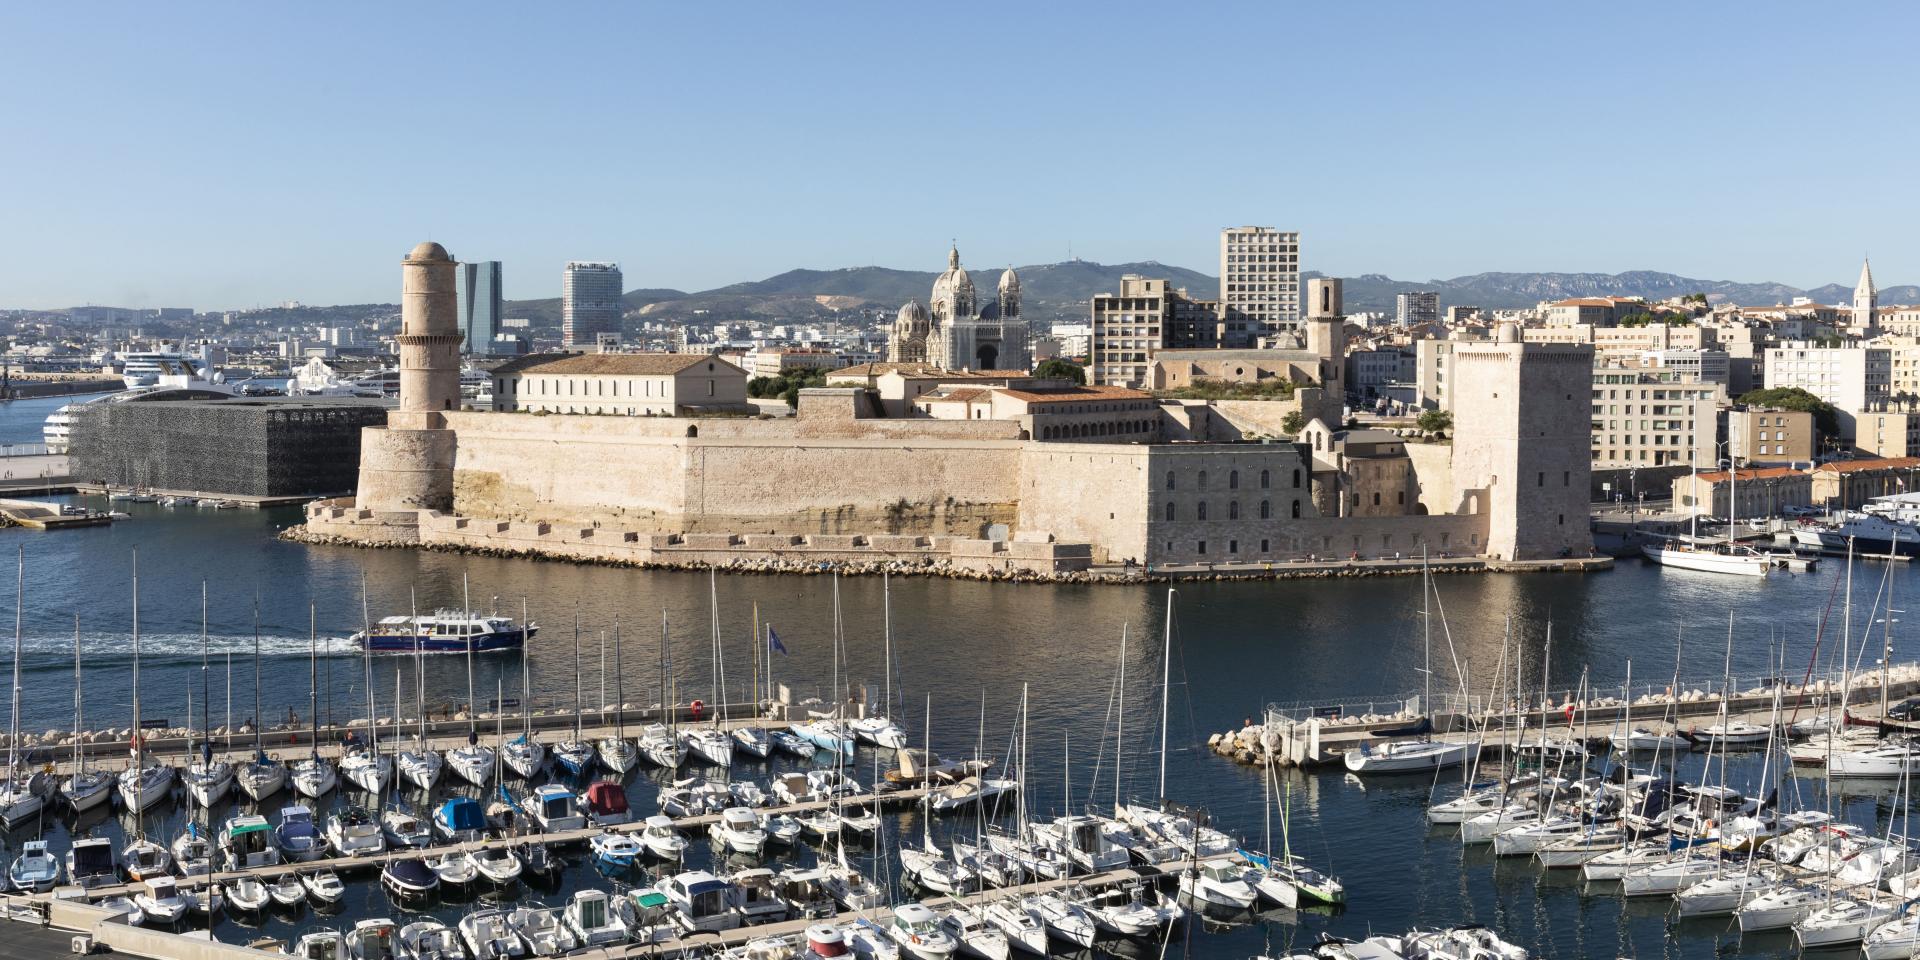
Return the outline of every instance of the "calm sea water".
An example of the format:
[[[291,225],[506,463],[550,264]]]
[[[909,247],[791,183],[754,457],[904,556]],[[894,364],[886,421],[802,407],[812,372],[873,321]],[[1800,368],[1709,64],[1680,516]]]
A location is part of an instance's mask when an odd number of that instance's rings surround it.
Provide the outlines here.
[[[25,555],[21,713],[29,731],[71,724],[74,617],[86,657],[86,715],[98,725],[124,726],[130,716],[134,561],[138,554],[143,715],[185,722],[188,693],[211,692],[215,726],[226,721],[230,655],[233,717],[253,714],[254,612],[258,610],[262,711],[272,719],[309,709],[309,610],[317,625],[323,715],[359,716],[366,698],[359,658],[336,641],[361,625],[363,601],[373,617],[461,604],[463,577],[475,606],[518,614],[523,600],[542,628],[530,656],[483,656],[475,669],[480,698],[517,689],[526,666],[538,699],[570,704],[578,662],[588,704],[601,702],[600,636],[621,624],[626,700],[656,701],[663,633],[682,695],[713,700],[715,609],[728,687],[739,692],[747,681],[754,616],[774,624],[790,653],[774,659],[775,676],[802,696],[825,693],[832,670],[833,579],[650,572],[423,552],[304,547],[273,538],[299,511],[201,510],[125,505],[133,518],[107,527],[51,533],[0,530],[0,543]],[[1115,690],[1124,695],[1124,738],[1119,745],[1122,794],[1149,798],[1155,794],[1166,588],[1009,585],[897,578],[891,585],[897,711],[919,737],[930,698],[933,746],[953,756],[972,752],[983,719],[988,753],[1005,757],[1023,690],[1029,702],[1029,808],[1039,816],[1115,795]],[[1296,849],[1344,877],[1352,905],[1341,915],[1272,913],[1197,926],[1171,947],[1192,956],[1235,957],[1309,943],[1323,932],[1357,936],[1427,924],[1486,922],[1547,957],[1771,955],[1792,951],[1788,937],[1741,939],[1721,921],[1668,928],[1665,902],[1625,904],[1610,890],[1585,890],[1576,877],[1546,877],[1529,861],[1498,862],[1423,824],[1429,780],[1357,782],[1341,772],[1286,774]],[[1558,694],[1587,671],[1597,685],[1618,685],[1631,659],[1636,682],[1665,686],[1676,669],[1695,686],[1719,678],[1733,616],[1733,671],[1751,681],[1781,658],[1795,675],[1808,665],[1822,614],[1832,605],[1827,644],[1840,634],[1841,566],[1756,583],[1627,564],[1606,574],[1440,577],[1432,641],[1437,689],[1454,690],[1462,673],[1484,692],[1511,630],[1528,686],[1539,684],[1552,626],[1549,684]],[[1424,639],[1419,578],[1181,585],[1174,600],[1166,777],[1172,797],[1208,805],[1219,826],[1259,844],[1264,821],[1261,776],[1207,754],[1204,737],[1260,713],[1264,703],[1410,694],[1421,689]],[[882,690],[883,583],[864,577],[839,582],[847,677]],[[1872,622],[1874,598],[1891,589],[1896,611],[1918,583],[1908,568],[1861,565],[1854,571],[1854,639],[1888,628]],[[273,916],[266,931],[282,938],[309,924],[396,913],[371,881],[359,885],[343,917]],[[1894,808],[1894,786],[1855,788],[1833,801],[1850,820],[1883,824]],[[441,704],[466,697],[465,662],[440,656],[426,663],[426,699]],[[387,714],[398,670],[410,701],[415,689],[411,662],[379,659],[373,688]],[[557,890],[516,893],[556,903],[579,884],[609,882],[577,865]],[[45,416],[29,401],[0,412],[0,437],[27,429],[17,421]],[[97,824],[46,824],[59,847],[74,828],[117,833],[132,826],[110,818]],[[1902,623],[1891,626],[1895,660],[1920,656]],[[201,673],[201,586],[205,583],[211,668]],[[178,807],[146,824],[148,832],[178,833],[183,815]],[[655,782],[640,776],[629,787],[641,810],[651,810]],[[257,933],[223,918],[216,933],[233,941]],[[910,811],[890,823],[913,839],[921,828]],[[1828,803],[1816,780],[1799,784],[1807,803]],[[1758,762],[1734,762],[1734,781],[1758,777]],[[434,911],[451,919],[466,907],[447,903]],[[573,658],[576,615],[582,654]],[[1681,765],[1697,777],[1700,757]]]

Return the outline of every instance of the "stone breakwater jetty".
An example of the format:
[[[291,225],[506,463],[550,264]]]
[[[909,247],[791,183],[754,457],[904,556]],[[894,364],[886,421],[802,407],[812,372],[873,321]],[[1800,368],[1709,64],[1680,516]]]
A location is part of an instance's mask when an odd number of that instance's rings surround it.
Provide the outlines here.
[[[1428,559],[1402,557],[1291,560],[1268,563],[1233,563],[1157,566],[1102,565],[1070,570],[1048,570],[1016,565],[1018,561],[973,563],[933,556],[849,558],[845,557],[789,556],[742,548],[717,554],[711,550],[690,551],[686,558],[646,559],[564,550],[547,550],[519,542],[490,545],[478,541],[452,542],[346,536],[317,531],[307,524],[282,529],[279,540],[310,545],[382,549],[423,549],[488,557],[543,560],[648,570],[703,571],[769,575],[919,576],[1006,583],[1084,584],[1135,584],[1165,582],[1320,579],[1419,575],[1424,567],[1434,574],[1474,574],[1498,572],[1590,572],[1612,568],[1612,557],[1576,558],[1547,561],[1500,562],[1481,557]]]
[[[1433,739],[1458,743],[1479,743],[1483,752],[1499,753],[1511,746],[1539,737],[1544,710],[1550,737],[1588,737],[1596,747],[1619,722],[1630,719],[1636,727],[1685,731],[1716,722],[1724,698],[1705,684],[1683,684],[1676,695],[1662,685],[1658,692],[1650,691],[1628,700],[1625,696],[1550,697],[1545,707],[1535,702],[1509,709],[1442,709],[1432,714]],[[1375,732],[1407,727],[1422,718],[1417,699],[1388,695],[1367,700],[1268,708],[1263,721],[1209,736],[1206,747],[1217,755],[1247,766],[1310,767],[1342,763],[1344,754],[1364,743],[1381,743]],[[1843,685],[1838,675],[1776,686],[1765,682],[1739,689],[1726,698],[1730,719],[1781,729],[1837,710]],[[1851,716],[1870,723],[1880,717],[1881,673],[1876,670],[1853,676],[1846,699]],[[1908,663],[1888,668],[1885,699],[1891,703],[1920,692],[1920,664]]]

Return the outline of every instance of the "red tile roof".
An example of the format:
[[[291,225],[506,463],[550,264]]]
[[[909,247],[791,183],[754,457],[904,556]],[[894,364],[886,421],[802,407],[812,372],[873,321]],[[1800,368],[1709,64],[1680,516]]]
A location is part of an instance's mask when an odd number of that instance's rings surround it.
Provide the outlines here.
[[[1920,457],[1896,458],[1842,461],[1834,461],[1816,467],[1817,472],[1848,473],[1883,470],[1901,470],[1920,467]]]

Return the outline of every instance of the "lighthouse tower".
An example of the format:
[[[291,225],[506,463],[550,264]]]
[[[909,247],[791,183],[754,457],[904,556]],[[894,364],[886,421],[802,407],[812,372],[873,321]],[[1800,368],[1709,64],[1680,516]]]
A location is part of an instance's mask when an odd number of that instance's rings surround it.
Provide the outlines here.
[[[389,412],[387,426],[364,429],[356,506],[380,514],[408,514],[423,509],[450,509],[452,502],[455,438],[444,417],[459,405],[460,348],[455,261],[439,243],[422,242],[402,260],[402,326],[398,341],[400,372],[399,409]]]

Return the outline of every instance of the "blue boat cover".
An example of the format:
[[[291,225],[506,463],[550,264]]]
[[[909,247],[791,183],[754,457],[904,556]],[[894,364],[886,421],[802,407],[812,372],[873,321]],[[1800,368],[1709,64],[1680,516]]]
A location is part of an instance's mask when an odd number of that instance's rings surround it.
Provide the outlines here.
[[[441,807],[440,818],[445,825],[454,830],[484,830],[487,826],[483,809],[477,801],[466,797],[456,797],[446,801]]]

